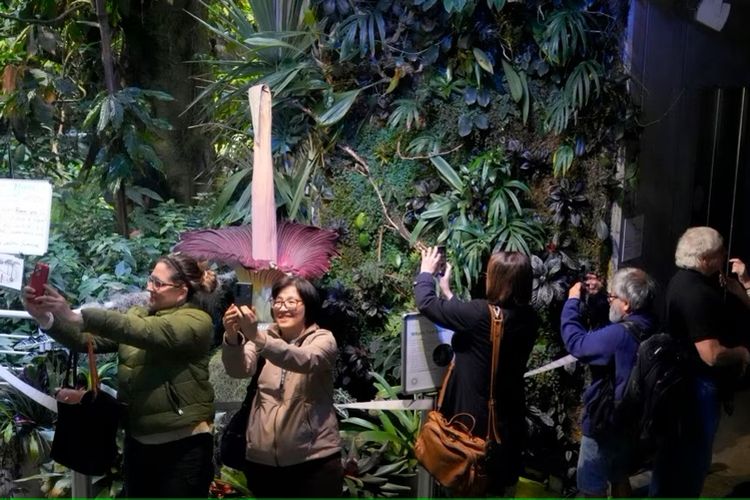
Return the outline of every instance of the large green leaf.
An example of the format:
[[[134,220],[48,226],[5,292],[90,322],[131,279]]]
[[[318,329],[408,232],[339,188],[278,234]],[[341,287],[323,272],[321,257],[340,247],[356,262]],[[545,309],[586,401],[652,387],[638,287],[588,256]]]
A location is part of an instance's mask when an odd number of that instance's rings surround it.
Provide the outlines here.
[[[315,117],[321,126],[330,126],[340,121],[347,113],[355,101],[361,90],[361,89],[352,90],[344,92],[334,95],[334,103],[327,110]]]
[[[494,74],[494,70],[493,66],[491,62],[487,56],[481,49],[474,47],[472,50],[475,58],[480,67],[484,70],[491,74]]]
[[[511,95],[512,99],[516,102],[519,102],[523,96],[523,86],[520,77],[513,67],[506,61],[502,59],[502,64]]]
[[[434,156],[429,159],[437,169],[442,178],[455,190],[461,192],[464,188],[464,184],[457,172],[442,156]]]

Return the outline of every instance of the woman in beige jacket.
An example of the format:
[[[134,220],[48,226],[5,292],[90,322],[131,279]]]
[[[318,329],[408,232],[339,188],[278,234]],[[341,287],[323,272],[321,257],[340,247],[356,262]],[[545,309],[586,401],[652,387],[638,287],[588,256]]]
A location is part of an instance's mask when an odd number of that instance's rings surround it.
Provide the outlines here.
[[[314,286],[305,279],[297,277],[283,277],[272,286],[272,309],[275,322],[266,330],[259,330],[255,313],[250,307],[232,305],[226,312],[223,319],[225,330],[222,358],[227,373],[234,378],[249,378],[254,375],[259,355],[267,359],[258,380],[258,390],[252,403],[248,426],[245,474],[249,489],[258,497],[336,497],[342,495],[343,473],[338,425],[333,404],[333,371],[338,350],[331,331],[319,328],[314,320],[320,308],[320,298]]]

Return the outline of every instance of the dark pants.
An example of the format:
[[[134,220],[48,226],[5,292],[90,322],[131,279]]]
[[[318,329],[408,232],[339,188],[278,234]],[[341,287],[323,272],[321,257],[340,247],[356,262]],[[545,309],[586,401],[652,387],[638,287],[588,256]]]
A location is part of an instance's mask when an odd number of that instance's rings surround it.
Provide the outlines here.
[[[173,442],[155,445],[145,445],[129,437],[125,440],[124,458],[125,496],[132,498],[159,498],[172,497],[195,498],[207,498],[210,484],[214,476],[213,459],[213,436],[208,433],[202,433]]]
[[[684,417],[683,428],[679,435],[670,436],[655,454],[649,494],[650,497],[697,497],[701,494],[705,478],[711,465],[713,442],[718,428],[721,412],[721,408],[718,390],[713,380],[701,378],[695,380],[694,405]]]
[[[299,497],[325,497],[332,498],[341,496],[343,491],[343,471],[340,452],[332,456],[283,467],[270,466],[249,462],[245,470],[248,488],[257,498],[278,497],[294,498]]]

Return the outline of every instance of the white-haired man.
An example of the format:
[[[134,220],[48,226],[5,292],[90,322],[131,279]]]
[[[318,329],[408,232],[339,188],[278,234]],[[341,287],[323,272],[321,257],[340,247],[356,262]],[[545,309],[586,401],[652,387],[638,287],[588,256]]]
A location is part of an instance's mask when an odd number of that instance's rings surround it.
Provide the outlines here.
[[[712,448],[720,417],[721,403],[732,395],[732,381],[750,360],[748,349],[740,345],[735,334],[734,305],[726,303],[736,299],[732,293],[725,295],[722,271],[725,265],[726,253],[721,235],[711,227],[692,227],[679,238],[675,254],[675,263],[678,269],[669,284],[666,295],[667,309],[667,331],[673,337],[684,340],[695,348],[691,353],[692,391],[686,399],[679,419],[674,423],[672,435],[666,437],[654,460],[650,496],[669,497],[698,497],[701,493],[705,477],[711,464]]]

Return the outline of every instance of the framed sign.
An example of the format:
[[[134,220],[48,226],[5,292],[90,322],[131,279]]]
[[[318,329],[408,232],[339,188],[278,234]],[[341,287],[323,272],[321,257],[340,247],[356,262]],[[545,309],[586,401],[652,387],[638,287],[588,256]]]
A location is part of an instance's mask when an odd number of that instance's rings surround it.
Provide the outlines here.
[[[52,186],[48,181],[4,179],[0,179],[0,236],[0,253],[11,254],[36,255],[44,255],[47,251],[49,235],[52,194]]]
[[[453,332],[435,324],[419,313],[409,313],[403,316],[403,323],[401,353],[402,357],[401,370],[402,391],[407,394],[412,394],[435,391],[440,385],[446,369],[453,357],[453,352],[450,344]]]

